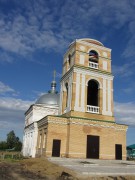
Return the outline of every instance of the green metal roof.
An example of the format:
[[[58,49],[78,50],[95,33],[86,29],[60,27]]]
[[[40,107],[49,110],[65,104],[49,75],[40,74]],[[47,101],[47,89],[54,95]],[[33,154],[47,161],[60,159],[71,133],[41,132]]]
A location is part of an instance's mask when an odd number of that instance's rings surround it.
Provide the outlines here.
[[[135,149],[135,144],[134,144],[127,146],[127,148],[134,149]]]

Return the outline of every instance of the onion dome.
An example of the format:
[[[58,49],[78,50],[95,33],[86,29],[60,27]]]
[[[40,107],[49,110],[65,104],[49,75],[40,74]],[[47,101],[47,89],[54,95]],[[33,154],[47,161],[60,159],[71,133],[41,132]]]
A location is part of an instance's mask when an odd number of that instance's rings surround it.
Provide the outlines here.
[[[51,86],[51,90],[47,92],[49,93],[43,95],[37,100],[35,104],[39,104],[54,105],[59,105],[59,99],[60,97],[57,91],[56,90],[56,82],[54,81],[52,81]]]

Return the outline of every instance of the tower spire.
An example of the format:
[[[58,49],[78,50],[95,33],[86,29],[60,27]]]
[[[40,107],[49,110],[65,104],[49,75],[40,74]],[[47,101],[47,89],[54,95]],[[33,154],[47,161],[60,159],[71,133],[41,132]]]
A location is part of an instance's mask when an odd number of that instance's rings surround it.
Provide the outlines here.
[[[53,74],[53,81],[51,83],[51,91],[48,92],[52,93],[57,93],[56,88],[56,80],[55,82],[56,75],[56,71],[54,69]]]
[[[53,77],[54,75],[53,79],[54,77],[53,81],[55,81],[56,75],[56,70],[53,71]]]

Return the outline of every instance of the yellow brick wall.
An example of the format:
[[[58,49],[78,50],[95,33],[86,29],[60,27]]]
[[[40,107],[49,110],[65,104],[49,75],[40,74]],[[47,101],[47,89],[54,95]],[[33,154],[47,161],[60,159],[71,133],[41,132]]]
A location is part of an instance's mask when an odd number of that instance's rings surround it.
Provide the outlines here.
[[[115,144],[122,144],[122,150],[123,160],[127,159],[126,158],[126,144],[125,137],[126,133],[123,131],[116,131],[115,129],[107,128],[92,127],[77,125],[72,124],[71,126],[70,124],[70,134],[69,153],[69,157],[82,158],[86,158],[87,144],[87,135],[93,135],[98,136],[100,137],[99,154],[99,159],[115,159]]]
[[[99,159],[115,159],[115,144],[121,144],[122,146],[122,159],[125,160],[126,158],[126,126],[122,125],[118,125],[114,123],[111,123],[94,121],[79,119],[74,119],[62,118],[50,116],[48,121],[48,125],[46,131],[47,132],[46,136],[47,138],[46,142],[46,146],[43,150],[43,135],[45,131],[46,126],[41,126],[43,127],[39,128],[38,142],[39,144],[39,137],[41,133],[42,135],[42,140],[41,142],[42,144],[40,148],[37,145],[37,151],[38,155],[42,155],[44,156],[51,157],[52,153],[53,139],[57,139],[61,140],[61,144],[60,155],[62,157],[85,158],[86,158],[87,144],[87,135],[93,135],[98,136],[100,137],[99,152]],[[88,125],[91,124],[90,126]]]
[[[67,125],[58,124],[54,124],[50,123],[48,126],[48,132],[47,137],[48,135],[46,150],[46,156],[52,156],[52,149],[53,143],[53,139],[57,139],[61,140],[61,145],[60,154],[61,156],[65,156],[65,155],[67,151]]]

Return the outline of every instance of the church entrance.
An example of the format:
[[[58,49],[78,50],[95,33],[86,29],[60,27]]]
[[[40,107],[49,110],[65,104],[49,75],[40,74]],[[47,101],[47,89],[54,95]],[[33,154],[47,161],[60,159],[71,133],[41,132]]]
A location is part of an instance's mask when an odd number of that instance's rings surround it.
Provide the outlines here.
[[[122,145],[120,144],[115,144],[115,159],[118,160],[122,160]]]
[[[87,154],[86,158],[100,159],[99,158],[99,136],[87,135]]]
[[[53,143],[52,152],[52,157],[60,157],[60,152],[61,140],[55,139],[53,139]]]

